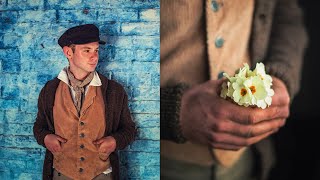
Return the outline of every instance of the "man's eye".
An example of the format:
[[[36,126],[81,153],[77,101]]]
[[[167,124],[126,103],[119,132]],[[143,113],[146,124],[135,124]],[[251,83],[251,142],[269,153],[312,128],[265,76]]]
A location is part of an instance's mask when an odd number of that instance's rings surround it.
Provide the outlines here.
[[[99,52],[99,50],[95,50],[95,52]]]
[[[84,50],[84,52],[89,53],[89,50]]]

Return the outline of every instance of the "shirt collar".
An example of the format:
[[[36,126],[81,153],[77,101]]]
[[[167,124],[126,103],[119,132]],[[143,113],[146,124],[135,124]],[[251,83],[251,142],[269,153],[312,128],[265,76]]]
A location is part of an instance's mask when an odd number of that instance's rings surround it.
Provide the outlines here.
[[[60,71],[60,72],[57,78],[65,83],[70,87],[72,86],[70,85],[69,82],[68,76],[66,71],[68,70],[66,69],[70,67],[68,66],[66,67]],[[88,86],[101,86],[102,84],[98,74],[95,70],[94,72],[94,76],[92,80],[89,84]]]

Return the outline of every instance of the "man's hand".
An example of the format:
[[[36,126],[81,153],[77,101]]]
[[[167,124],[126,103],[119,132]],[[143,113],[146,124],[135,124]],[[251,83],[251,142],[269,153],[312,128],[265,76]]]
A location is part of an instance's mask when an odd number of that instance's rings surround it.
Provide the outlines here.
[[[224,99],[219,96],[221,87],[223,80],[213,80],[194,87],[187,91],[182,97],[180,115],[180,120],[182,132],[186,138],[192,141],[211,146],[214,148],[229,150],[238,150],[243,147],[251,145],[267,137],[276,131],[285,124],[285,120],[289,115],[289,98],[287,90],[283,82],[276,78],[273,78],[273,88],[275,93],[271,107],[264,109],[240,106]]]
[[[113,151],[115,151],[116,147],[116,140],[111,136],[106,136],[108,137],[104,137],[100,139],[93,141],[93,144],[98,145],[99,145],[99,149],[98,150],[100,154],[101,157],[100,158],[104,160],[106,160]]]
[[[61,152],[62,148],[61,150],[61,143],[66,143],[67,141],[67,140],[57,135],[53,134],[49,134],[45,136],[44,141],[46,148],[53,153],[60,152]]]

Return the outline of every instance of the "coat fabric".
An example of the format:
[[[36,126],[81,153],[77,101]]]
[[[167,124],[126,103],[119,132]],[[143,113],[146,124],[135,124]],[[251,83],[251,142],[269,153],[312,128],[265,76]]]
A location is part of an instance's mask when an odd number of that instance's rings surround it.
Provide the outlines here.
[[[207,16],[205,7],[208,3],[221,1],[186,1],[182,0],[178,1],[161,0],[161,30],[161,57],[161,92],[161,113],[160,118],[161,139],[179,143],[187,144],[180,127],[179,116],[182,95],[189,88],[214,78],[210,77],[211,73],[208,65],[214,66],[215,61],[225,61],[222,59],[210,59],[210,51],[208,43],[213,43],[208,38],[215,28],[207,27],[206,21],[214,20],[214,17]],[[296,0],[255,0],[253,16],[248,48],[250,60],[250,64],[254,65],[258,62],[264,62],[267,73],[280,79],[285,83],[291,99],[293,98],[300,88],[300,76],[304,53],[307,43],[307,35],[303,21],[303,15]],[[265,180],[274,162],[273,145],[269,138],[251,146],[254,152],[256,161],[257,177]],[[184,149],[192,148],[164,141],[161,143],[162,151],[166,150],[166,145],[170,145],[170,150],[176,149],[178,155]],[[192,153],[201,155],[206,153]]]
[[[130,143],[134,140],[136,133],[136,129],[135,124],[132,119],[128,106],[128,98],[126,93],[123,87],[118,83],[112,80],[107,79],[106,77],[99,73],[98,73],[101,80],[102,84],[101,88],[106,110],[105,114],[106,118],[106,124],[108,124],[105,129],[104,136],[111,136],[115,138],[116,142],[116,150],[110,154],[110,160],[113,172],[112,173],[113,179],[116,180],[120,178],[119,173],[119,160],[117,150],[123,149]],[[45,148],[44,139],[46,135],[55,133],[54,125],[53,112],[53,108],[55,97],[56,90],[60,82],[59,78],[55,78],[52,80],[48,81],[41,91],[39,96],[38,103],[38,111],[35,123],[33,129],[34,135],[38,143]],[[52,179],[53,175],[53,155],[47,148],[45,155],[44,163],[43,168],[43,179],[47,180]]]

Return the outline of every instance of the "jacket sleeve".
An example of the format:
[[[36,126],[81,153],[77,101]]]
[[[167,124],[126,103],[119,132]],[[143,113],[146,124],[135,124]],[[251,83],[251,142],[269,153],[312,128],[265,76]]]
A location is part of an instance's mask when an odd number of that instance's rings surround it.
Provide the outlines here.
[[[164,87],[160,89],[160,137],[161,139],[170,140],[178,143],[182,143],[186,141],[182,133],[179,120],[180,114],[181,99],[183,94],[188,87],[186,84],[178,84],[177,86],[171,87]]]
[[[111,136],[115,138],[116,142],[116,149],[119,150],[123,149],[130,143],[135,139],[136,131],[137,133],[135,124],[132,119],[130,111],[128,105],[128,99],[127,95],[123,89],[124,94],[122,103],[122,107],[121,111],[119,124],[118,129],[116,132],[111,134]]]
[[[35,123],[34,122],[33,130],[34,136],[38,144],[43,146],[45,148],[44,139],[47,134],[53,134],[53,132],[51,131],[49,131],[48,125],[46,119],[46,115],[44,106],[45,102],[45,86],[41,91],[39,95],[38,102],[38,111]]]
[[[300,9],[296,0],[279,0],[275,6],[275,9],[273,19],[272,29],[270,37],[269,46],[265,62],[267,72],[272,75],[277,77],[284,81],[290,94],[291,100],[299,89],[300,83],[301,69],[304,56],[304,51],[306,47],[307,43],[307,35],[303,20],[303,14],[301,9]]]

